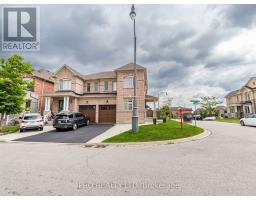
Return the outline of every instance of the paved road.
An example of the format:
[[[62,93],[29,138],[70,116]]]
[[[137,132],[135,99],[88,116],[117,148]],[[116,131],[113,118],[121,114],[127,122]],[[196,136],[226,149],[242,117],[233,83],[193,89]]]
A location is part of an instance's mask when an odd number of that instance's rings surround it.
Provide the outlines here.
[[[80,127],[76,130],[75,131],[71,130],[66,130],[58,131],[54,130],[44,133],[18,139],[14,141],[34,142],[46,142],[67,143],[84,143],[99,135],[103,133],[112,127],[113,127],[113,125],[101,124],[96,124],[98,125],[93,125]]]
[[[3,195],[256,195],[256,128],[248,127],[241,127],[236,124],[232,124],[217,122],[200,122],[199,125],[205,128],[212,130],[213,134],[202,140],[185,143],[155,146],[105,147],[107,148],[84,148],[79,145],[72,145],[45,143],[0,143],[0,155],[1,159],[0,170],[0,194]]]

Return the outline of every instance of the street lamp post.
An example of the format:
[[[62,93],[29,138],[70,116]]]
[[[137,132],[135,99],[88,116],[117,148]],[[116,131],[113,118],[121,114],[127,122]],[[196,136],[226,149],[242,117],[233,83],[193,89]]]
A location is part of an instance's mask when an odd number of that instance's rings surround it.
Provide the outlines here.
[[[194,105],[195,113],[196,111],[196,107],[198,103],[199,105],[200,101],[198,100],[191,100],[190,103],[191,101]],[[195,124],[195,128],[197,126],[196,121],[196,116],[194,116]]]
[[[132,4],[131,10],[130,14],[129,14],[132,21],[133,21],[134,29],[134,64],[134,73],[133,84],[134,90],[133,101],[133,105],[132,122],[132,131],[136,133],[137,132],[139,131],[138,122],[138,116],[137,99],[137,80],[137,74],[136,57],[136,37],[135,20],[136,15],[135,11],[134,4]]]

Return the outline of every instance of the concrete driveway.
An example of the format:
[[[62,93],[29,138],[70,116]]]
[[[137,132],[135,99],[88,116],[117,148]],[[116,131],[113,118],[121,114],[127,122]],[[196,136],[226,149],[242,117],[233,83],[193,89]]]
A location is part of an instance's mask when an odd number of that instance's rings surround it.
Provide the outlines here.
[[[65,143],[84,143],[99,135],[103,133],[112,127],[113,127],[113,125],[103,124],[94,124],[96,125],[92,125],[80,127],[76,130],[75,131],[71,130],[64,130],[60,131],[52,130],[51,131],[40,134],[34,135],[27,137],[20,138],[13,141],[35,142],[44,142]]]
[[[233,124],[217,122],[198,122],[199,125],[212,131],[211,135],[205,139],[179,144],[143,146],[109,146],[105,148],[85,148],[80,145],[70,145],[50,143],[0,143],[0,155],[1,159],[0,172],[0,195],[7,195],[256,195],[256,175],[255,171],[256,161],[256,128],[250,127],[242,127],[237,124]]]

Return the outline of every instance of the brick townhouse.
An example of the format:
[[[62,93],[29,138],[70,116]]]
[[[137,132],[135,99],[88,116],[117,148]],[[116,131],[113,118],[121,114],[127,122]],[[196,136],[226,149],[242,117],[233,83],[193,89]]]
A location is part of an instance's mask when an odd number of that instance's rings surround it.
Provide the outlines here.
[[[251,77],[244,86],[243,86],[239,89],[231,92],[225,96],[227,105],[227,112],[229,117],[236,117],[240,118],[244,116],[246,116],[250,114],[256,113],[256,77]]]
[[[30,109],[31,112],[38,112],[42,114],[43,114],[45,106],[45,98],[43,95],[43,94],[53,92],[54,90],[54,82],[52,77],[53,73],[45,69],[39,69],[34,72],[31,78],[25,78],[28,79],[33,80],[35,84],[34,88],[32,90],[26,91],[26,98],[28,99],[25,105],[25,107]]]
[[[84,75],[67,65],[64,65],[57,70],[53,75],[54,85],[54,91],[43,95],[45,98],[45,115],[51,111],[56,114],[61,111],[79,111],[89,116],[92,123],[130,123],[132,115],[133,78],[133,64],[131,63],[110,71]],[[139,123],[144,123],[146,119],[146,102],[153,102],[157,101],[157,98],[146,94],[148,90],[147,72],[146,68],[140,65],[137,65],[137,98]]]

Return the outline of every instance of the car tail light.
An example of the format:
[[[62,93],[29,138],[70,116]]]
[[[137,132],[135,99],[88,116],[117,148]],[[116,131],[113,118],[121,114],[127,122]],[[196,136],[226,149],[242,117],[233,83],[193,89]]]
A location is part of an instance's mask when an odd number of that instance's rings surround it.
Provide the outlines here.
[[[41,119],[39,120],[36,121],[38,122],[43,122],[43,120]]]
[[[27,123],[27,121],[22,120],[21,123]]]

